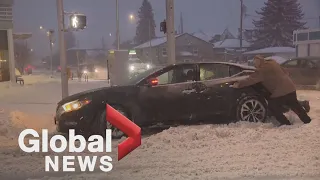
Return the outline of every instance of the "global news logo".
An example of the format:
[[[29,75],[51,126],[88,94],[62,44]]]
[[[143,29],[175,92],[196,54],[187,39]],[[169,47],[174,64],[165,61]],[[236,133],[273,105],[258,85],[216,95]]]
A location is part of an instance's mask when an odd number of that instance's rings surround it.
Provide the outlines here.
[[[44,153],[53,152],[57,154],[67,152],[67,155],[60,156],[56,155],[50,156],[49,155],[45,156],[45,172],[53,171],[58,172],[61,168],[63,172],[76,172],[76,165],[79,165],[80,171],[84,172],[87,171],[93,172],[97,166],[102,172],[110,172],[113,168],[111,156],[108,155],[98,156],[97,153],[112,153],[112,130],[106,129],[105,137],[98,135],[92,135],[86,140],[84,136],[75,134],[75,130],[71,129],[69,131],[68,141],[63,135],[54,135],[49,140],[49,134],[47,129],[43,129],[40,136],[38,132],[32,129],[25,129],[19,134],[18,143],[21,150],[27,153]],[[118,145],[118,162],[141,144],[141,128],[128,119],[110,106],[106,104],[106,120],[114,126],[126,134],[129,137]],[[91,154],[82,156],[77,153],[88,152]]]

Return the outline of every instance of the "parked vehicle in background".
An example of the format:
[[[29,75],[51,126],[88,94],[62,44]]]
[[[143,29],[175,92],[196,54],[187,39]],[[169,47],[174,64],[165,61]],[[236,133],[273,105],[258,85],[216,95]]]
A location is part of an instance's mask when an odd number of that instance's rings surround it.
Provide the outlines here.
[[[128,63],[129,67],[128,68],[129,72],[129,76],[132,77],[147,70],[151,68],[151,65],[147,63],[145,63],[137,57],[135,50],[130,50],[129,53],[128,59]]]
[[[281,66],[285,68],[289,73],[290,76],[296,85],[309,85],[316,86],[317,89],[320,89],[320,57],[313,57],[309,56],[311,57],[301,57],[289,59],[289,60],[281,64]]]
[[[79,69],[82,75],[86,74],[89,77],[87,78],[100,79],[107,79],[107,70],[106,65],[104,68],[102,65],[98,65],[94,63],[84,63],[79,65]],[[77,70],[77,67],[74,67],[74,71],[76,74]]]
[[[28,65],[24,70],[25,74],[29,75],[32,74],[34,67],[30,65]]]

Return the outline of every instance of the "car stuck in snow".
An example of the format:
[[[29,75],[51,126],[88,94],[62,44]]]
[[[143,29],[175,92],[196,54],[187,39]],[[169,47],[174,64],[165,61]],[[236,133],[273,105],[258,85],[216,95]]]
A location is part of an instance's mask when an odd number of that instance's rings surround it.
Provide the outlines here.
[[[102,133],[107,127],[114,130],[113,137],[120,137],[124,134],[105,121],[106,115],[106,104],[110,105],[140,126],[148,126],[160,123],[169,125],[178,123],[182,124],[209,119],[211,123],[222,123],[214,116],[221,116],[228,117],[224,123],[237,121],[260,122],[265,122],[268,115],[267,100],[269,93],[259,83],[249,87],[239,89],[235,89],[231,87],[233,83],[246,77],[255,71],[255,68],[232,63],[214,62],[203,62],[199,63],[185,63],[170,65],[163,67],[153,67],[131,78],[125,85],[106,87],[87,91],[72,95],[60,101],[57,106],[55,120],[59,132],[67,133],[69,129],[75,129],[80,132],[93,133]],[[308,102],[304,101],[303,105],[307,111],[309,107]],[[288,111],[283,106],[283,112]]]

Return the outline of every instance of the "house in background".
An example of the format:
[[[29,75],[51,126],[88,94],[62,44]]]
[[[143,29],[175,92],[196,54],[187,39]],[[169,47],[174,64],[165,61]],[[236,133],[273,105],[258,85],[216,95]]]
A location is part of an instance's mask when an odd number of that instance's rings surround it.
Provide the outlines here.
[[[223,33],[220,35],[215,35],[213,40],[210,42],[214,42],[214,46],[213,48],[215,56],[216,57],[218,61],[227,61],[236,59],[240,54],[242,52],[248,51],[247,50],[249,47],[250,49],[250,44],[248,41],[244,40],[242,40],[242,50],[240,47],[240,39],[236,37],[227,29],[225,29]],[[218,40],[219,37],[220,39],[220,41],[216,41]]]
[[[179,35],[176,35],[175,39],[176,43],[176,62],[191,62],[208,61],[212,61],[214,57],[213,48],[212,44],[204,40],[192,35],[188,33],[184,33]],[[147,42],[135,47],[137,55],[142,61],[147,62],[154,64],[167,64],[167,37],[160,37],[162,38],[157,38]]]
[[[205,41],[210,42],[213,38],[213,36],[209,33],[207,33],[201,30],[198,31],[190,34],[196,37]]]
[[[255,39],[253,38],[255,34],[255,30],[253,29],[244,29],[242,34],[242,38],[246,41],[249,42],[251,42]],[[240,28],[239,30],[239,35],[240,33]]]

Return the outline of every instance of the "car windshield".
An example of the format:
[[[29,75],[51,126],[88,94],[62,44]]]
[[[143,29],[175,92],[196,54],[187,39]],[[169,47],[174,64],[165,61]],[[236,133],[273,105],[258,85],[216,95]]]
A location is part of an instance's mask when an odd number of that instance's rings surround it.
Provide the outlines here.
[[[146,77],[155,72],[163,68],[164,67],[153,67],[141,73],[136,74],[131,77],[126,84],[129,85],[134,85],[136,84]]]

